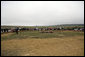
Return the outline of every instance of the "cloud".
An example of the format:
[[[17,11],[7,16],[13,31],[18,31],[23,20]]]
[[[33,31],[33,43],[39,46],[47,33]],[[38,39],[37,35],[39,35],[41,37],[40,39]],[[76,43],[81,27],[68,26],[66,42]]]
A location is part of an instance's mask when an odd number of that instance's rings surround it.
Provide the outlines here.
[[[84,24],[84,1],[1,1],[1,25],[5,24],[6,25],[12,25],[10,24],[17,25],[50,25],[65,24]]]

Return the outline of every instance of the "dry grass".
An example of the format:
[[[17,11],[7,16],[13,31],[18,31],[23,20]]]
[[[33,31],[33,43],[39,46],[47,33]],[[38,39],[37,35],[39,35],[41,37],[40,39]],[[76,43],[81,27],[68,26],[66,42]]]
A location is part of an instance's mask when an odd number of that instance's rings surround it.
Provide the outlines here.
[[[6,36],[13,34],[14,33],[5,33],[1,34],[1,37]]]
[[[39,38],[40,39],[35,38],[31,38],[21,39],[15,39],[9,40],[1,41],[1,56],[84,56],[84,36],[74,36],[76,37],[71,37],[67,38],[69,37],[61,38],[47,38],[41,39]]]

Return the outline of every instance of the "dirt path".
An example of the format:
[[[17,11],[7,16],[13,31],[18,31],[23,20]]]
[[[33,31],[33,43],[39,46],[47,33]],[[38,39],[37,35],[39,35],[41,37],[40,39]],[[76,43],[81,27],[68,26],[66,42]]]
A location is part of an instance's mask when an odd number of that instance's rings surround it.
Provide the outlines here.
[[[1,41],[1,55],[4,56],[84,56],[84,37],[82,36],[79,37],[75,36],[77,37],[67,38],[54,38],[40,39],[28,38],[30,39],[20,39],[22,40],[18,39],[17,40],[15,39],[11,40]]]

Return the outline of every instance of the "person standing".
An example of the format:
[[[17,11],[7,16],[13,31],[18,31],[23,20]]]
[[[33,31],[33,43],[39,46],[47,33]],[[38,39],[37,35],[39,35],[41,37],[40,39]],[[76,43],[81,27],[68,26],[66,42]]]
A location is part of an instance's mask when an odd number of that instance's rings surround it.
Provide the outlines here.
[[[18,33],[19,27],[18,29],[18,27],[15,29],[16,33],[17,35]]]

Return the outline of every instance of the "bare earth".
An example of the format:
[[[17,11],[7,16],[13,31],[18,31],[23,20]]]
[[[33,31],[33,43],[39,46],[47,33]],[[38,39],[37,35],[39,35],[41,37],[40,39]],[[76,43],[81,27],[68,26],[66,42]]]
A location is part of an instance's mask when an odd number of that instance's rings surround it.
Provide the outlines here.
[[[1,56],[84,56],[84,36],[79,36],[81,37],[77,36],[74,36],[76,37],[64,38],[54,38],[40,39],[33,38],[19,39],[15,39],[9,40],[1,41]]]

